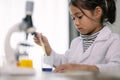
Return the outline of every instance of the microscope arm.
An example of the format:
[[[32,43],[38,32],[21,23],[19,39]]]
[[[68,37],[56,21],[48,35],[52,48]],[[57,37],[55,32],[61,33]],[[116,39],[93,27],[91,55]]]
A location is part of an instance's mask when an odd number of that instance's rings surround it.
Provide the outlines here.
[[[4,46],[6,58],[7,63],[11,65],[14,64],[12,65],[16,65],[16,54],[14,53],[16,53],[18,48],[14,49],[12,48],[10,43],[11,37],[14,32],[20,32],[20,29],[19,25],[21,24],[17,24],[15,25],[9,30],[5,39],[5,44],[4,45],[6,46]]]

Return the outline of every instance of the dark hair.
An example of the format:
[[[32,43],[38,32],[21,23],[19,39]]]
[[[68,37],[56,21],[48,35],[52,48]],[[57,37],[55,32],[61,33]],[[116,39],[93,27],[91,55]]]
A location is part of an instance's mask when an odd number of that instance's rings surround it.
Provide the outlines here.
[[[116,7],[115,0],[71,0],[69,5],[71,5],[75,6],[80,9],[83,13],[84,14],[85,14],[83,10],[82,9],[82,8],[88,10],[90,10],[92,12],[97,6],[102,7],[100,8],[104,11],[103,12],[101,19],[101,23],[102,22],[105,20],[109,21],[112,25],[115,21],[116,19]]]

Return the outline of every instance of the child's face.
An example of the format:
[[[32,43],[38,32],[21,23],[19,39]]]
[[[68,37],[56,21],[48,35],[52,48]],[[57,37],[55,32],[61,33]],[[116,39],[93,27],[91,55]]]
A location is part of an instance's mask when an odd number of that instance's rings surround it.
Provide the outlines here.
[[[100,22],[100,16],[99,18],[97,14],[97,17],[95,11],[91,12],[89,10],[81,9],[84,11],[85,15],[80,11],[81,10],[76,7],[72,5],[70,7],[70,12],[73,19],[74,23],[75,24],[78,31],[82,34],[92,34],[100,30],[102,26],[102,24]]]

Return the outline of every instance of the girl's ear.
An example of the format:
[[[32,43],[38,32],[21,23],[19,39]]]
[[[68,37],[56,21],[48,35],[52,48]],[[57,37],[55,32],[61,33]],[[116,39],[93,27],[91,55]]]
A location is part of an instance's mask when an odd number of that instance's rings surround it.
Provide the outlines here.
[[[94,11],[94,16],[97,18],[101,18],[103,12],[101,7],[97,6]]]

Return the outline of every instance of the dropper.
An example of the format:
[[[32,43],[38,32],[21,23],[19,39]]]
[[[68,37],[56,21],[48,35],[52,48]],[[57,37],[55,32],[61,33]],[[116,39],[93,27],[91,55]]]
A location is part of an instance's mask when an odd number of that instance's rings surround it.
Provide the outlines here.
[[[35,31],[34,33],[31,34],[38,38],[41,44],[41,46],[45,54],[46,54],[45,46],[41,38],[41,34],[39,37]]]

